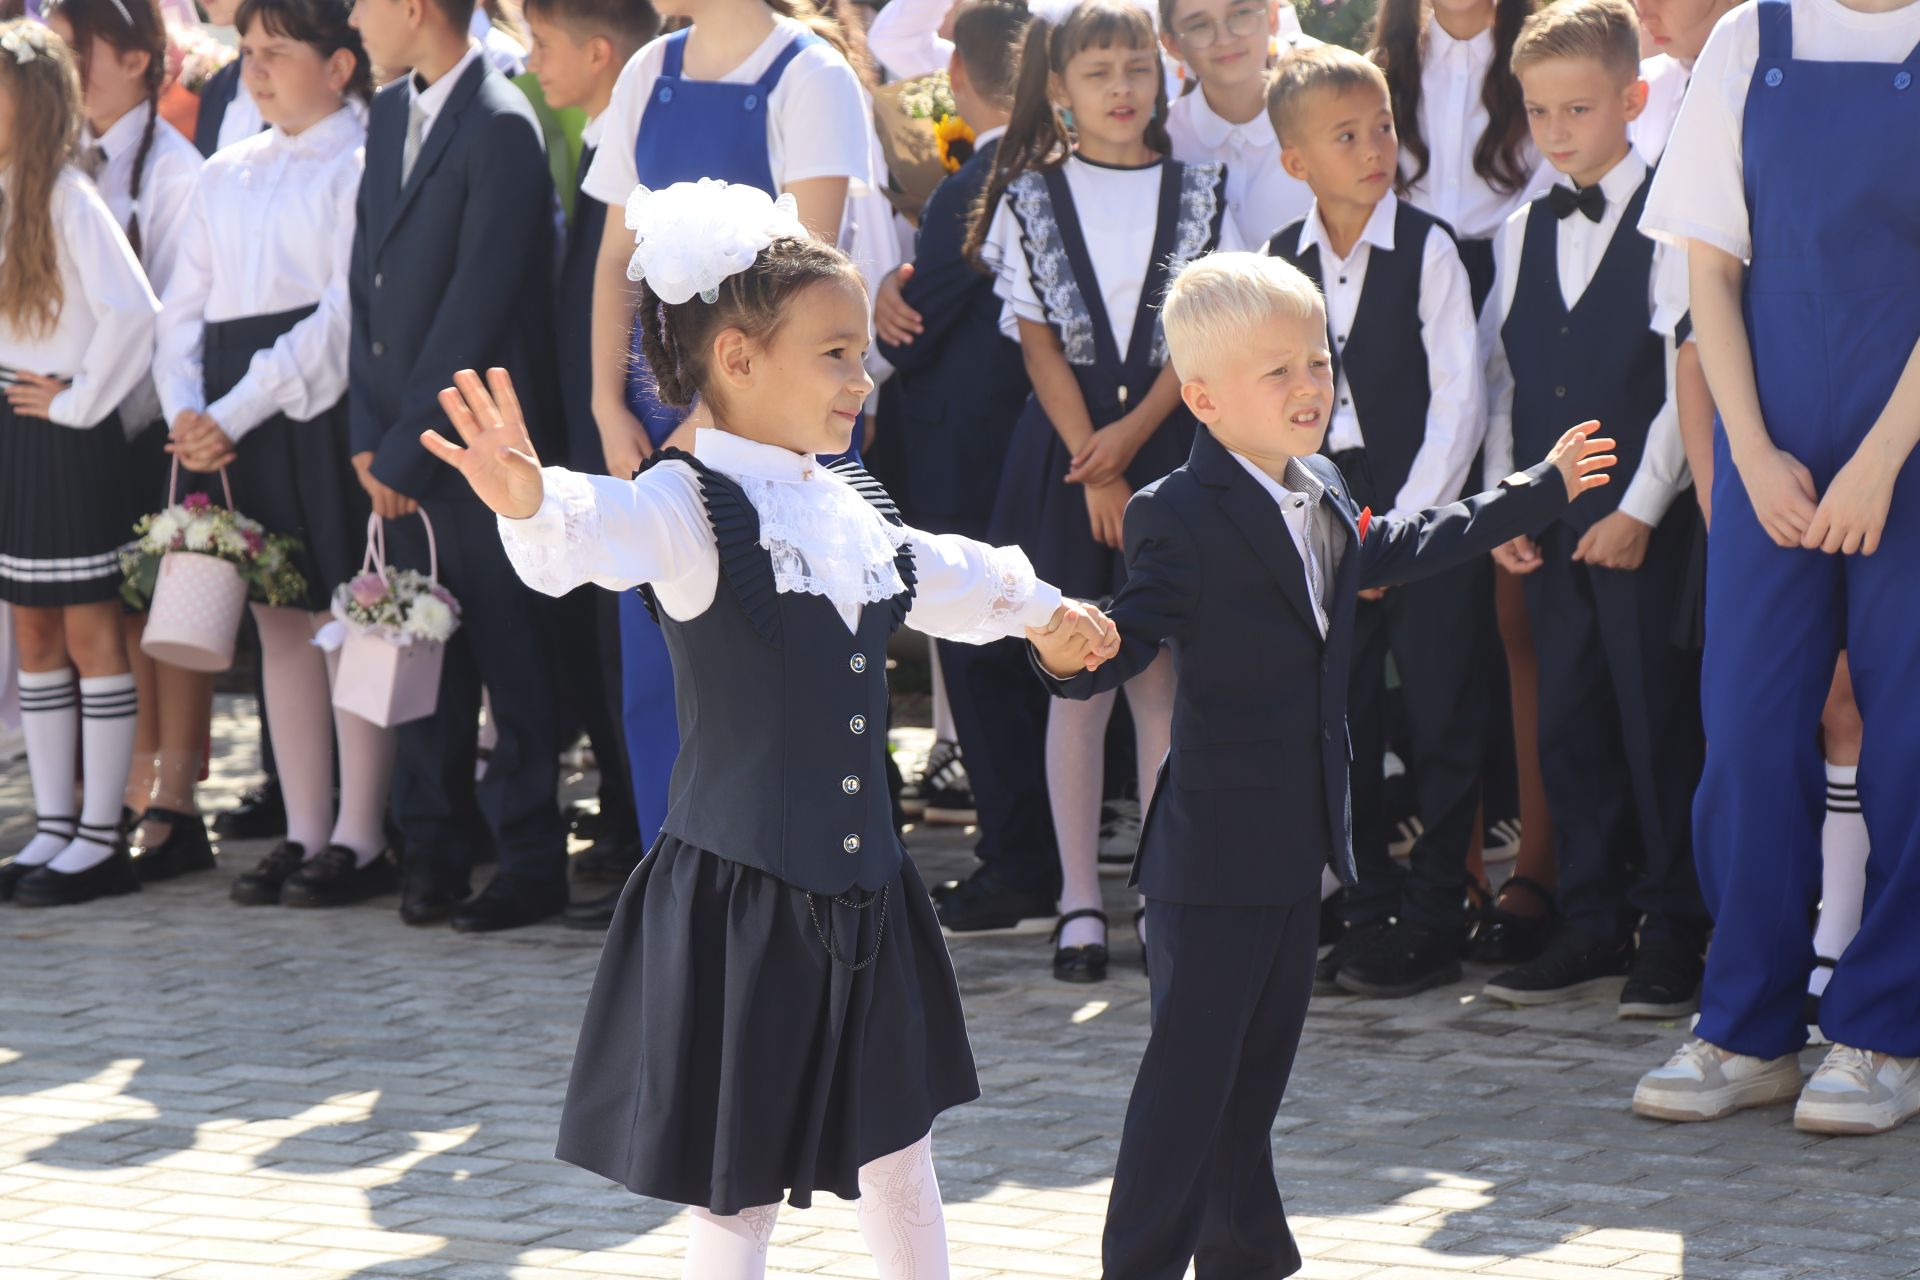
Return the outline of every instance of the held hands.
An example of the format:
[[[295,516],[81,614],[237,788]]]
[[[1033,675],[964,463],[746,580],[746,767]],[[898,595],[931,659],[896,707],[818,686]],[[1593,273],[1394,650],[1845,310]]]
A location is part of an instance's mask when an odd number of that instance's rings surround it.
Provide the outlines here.
[[[198,473],[213,472],[231,464],[235,455],[234,443],[215,419],[203,412],[183,409],[176,417],[170,431],[166,451],[174,455],[182,467]]]
[[[1877,551],[1889,511],[1895,480],[1901,469],[1899,461],[1889,465],[1857,453],[1838,472],[1821,499],[1798,545],[1831,553],[1871,555]]]
[[[71,385],[69,380],[49,377],[20,370],[14,373],[14,381],[5,388],[6,397],[14,412],[22,416],[49,419],[52,400]]]
[[[876,335],[883,341],[895,346],[908,346],[925,331],[922,314],[904,301],[902,286],[913,278],[914,266],[907,262],[884,277],[875,293],[874,306],[874,324]]]
[[[544,493],[541,473],[508,372],[500,368],[489,369],[487,386],[472,369],[455,373],[456,387],[441,391],[439,402],[466,447],[455,446],[433,430],[422,432],[421,443],[431,453],[459,471],[482,501],[497,514],[514,519],[528,519],[539,510]]]
[[[1607,470],[1617,461],[1612,452],[1616,442],[1606,437],[1590,438],[1590,433],[1600,428],[1600,422],[1590,420],[1566,432],[1549,452],[1546,459],[1558,469],[1565,484],[1570,503],[1588,491],[1611,482]]]
[[[1624,512],[1616,510],[1600,520],[1581,538],[1572,555],[1574,561],[1587,563],[1596,567],[1626,571],[1636,571],[1643,564],[1653,530],[1651,526]]]
[[[1055,612],[1047,628],[1028,628],[1027,635],[1045,669],[1057,678],[1065,679],[1082,670],[1093,671],[1119,652],[1120,638],[1117,628],[1097,607],[1084,602],[1064,601]]]
[[[1816,516],[1818,496],[1812,476],[1808,469],[1790,454],[1768,445],[1753,457],[1734,461],[1757,518],[1763,529],[1778,546],[1791,548],[1802,545],[1802,538],[1808,534]]]

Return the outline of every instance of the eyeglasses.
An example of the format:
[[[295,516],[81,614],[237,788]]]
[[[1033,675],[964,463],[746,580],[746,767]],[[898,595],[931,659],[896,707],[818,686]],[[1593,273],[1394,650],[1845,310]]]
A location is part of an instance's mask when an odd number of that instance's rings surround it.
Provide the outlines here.
[[[1224,19],[1225,36],[1230,37],[1243,37],[1266,29],[1267,23],[1267,9],[1261,5],[1243,5],[1229,10]],[[1222,26],[1209,18],[1176,29],[1175,36],[1180,43],[1190,49],[1203,49],[1212,46],[1222,38]]]

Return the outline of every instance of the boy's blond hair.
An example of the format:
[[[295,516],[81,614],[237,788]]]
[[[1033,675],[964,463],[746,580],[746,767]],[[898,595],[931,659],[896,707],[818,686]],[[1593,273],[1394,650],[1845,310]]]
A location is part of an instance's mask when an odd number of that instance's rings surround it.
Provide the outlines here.
[[[1298,320],[1317,319],[1325,315],[1320,291],[1309,277],[1283,259],[1257,252],[1212,252],[1189,263],[1171,282],[1162,305],[1162,323],[1170,360],[1182,380],[1196,376],[1208,353],[1235,350],[1279,315]]]
[[[1306,103],[1315,95],[1326,92],[1342,92],[1364,86],[1376,87],[1384,97],[1390,93],[1381,68],[1359,54],[1338,45],[1324,44],[1292,49],[1281,57],[1270,77],[1266,107],[1281,143],[1290,145],[1293,133],[1299,128]]]
[[[1590,59],[1598,62],[1626,83],[1639,77],[1640,29],[1635,10],[1627,0],[1558,0],[1527,17],[1515,42],[1509,62],[1515,75],[1541,62],[1556,59]]]

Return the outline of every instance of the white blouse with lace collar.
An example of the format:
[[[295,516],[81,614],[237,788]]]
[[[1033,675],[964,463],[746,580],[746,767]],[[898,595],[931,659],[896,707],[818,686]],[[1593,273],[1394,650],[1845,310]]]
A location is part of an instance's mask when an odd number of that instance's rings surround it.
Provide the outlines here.
[[[772,558],[777,591],[821,595],[830,601],[850,630],[856,629],[863,606],[891,598],[904,589],[894,561],[898,548],[907,546],[914,554],[917,587],[907,623],[932,636],[981,643],[1047,624],[1062,599],[1057,589],[1039,580],[1019,548],[996,548],[954,535],[933,535],[886,521],[845,478],[810,457],[719,430],[696,431],[694,455],[701,463],[737,482],[760,517],[760,544]],[[713,603],[721,565],[695,470],[683,462],[667,460],[630,481],[547,467],[543,505],[529,520],[498,520],[507,556],[524,583],[556,597],[588,582],[619,591],[649,582],[664,613],[682,622],[699,616]]]

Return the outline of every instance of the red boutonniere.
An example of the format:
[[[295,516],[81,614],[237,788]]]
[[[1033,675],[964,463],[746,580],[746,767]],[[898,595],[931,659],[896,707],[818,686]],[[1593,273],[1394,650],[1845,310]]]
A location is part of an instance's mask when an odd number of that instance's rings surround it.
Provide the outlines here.
[[[1357,532],[1360,543],[1364,544],[1371,524],[1372,516],[1370,507],[1363,507],[1357,521]]]

